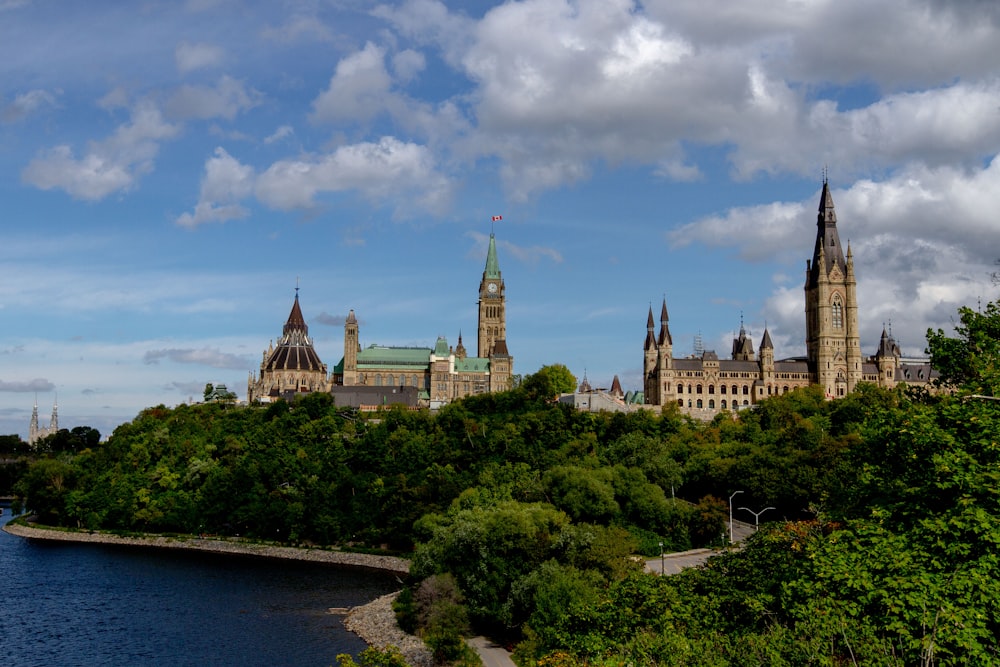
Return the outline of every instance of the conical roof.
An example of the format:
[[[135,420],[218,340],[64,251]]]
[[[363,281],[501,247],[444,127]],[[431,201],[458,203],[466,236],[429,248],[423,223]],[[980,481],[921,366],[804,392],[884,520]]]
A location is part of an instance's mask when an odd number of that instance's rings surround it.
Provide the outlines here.
[[[820,200],[817,219],[817,235],[813,258],[810,268],[809,287],[814,287],[818,282],[821,269],[824,275],[829,275],[835,265],[839,267],[842,273],[846,275],[846,263],[837,228],[837,219],[831,192],[829,186],[828,181],[824,179]]]
[[[269,354],[262,367],[262,371],[301,370],[326,372],[326,368],[318,356],[308,335],[308,329],[301,311],[297,290],[288,319],[283,327],[283,334],[278,344]]]

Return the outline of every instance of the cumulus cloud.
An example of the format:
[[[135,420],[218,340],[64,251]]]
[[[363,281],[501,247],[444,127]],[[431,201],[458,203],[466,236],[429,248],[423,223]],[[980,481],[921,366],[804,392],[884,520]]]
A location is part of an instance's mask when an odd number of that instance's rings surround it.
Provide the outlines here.
[[[0,391],[4,391],[19,394],[26,394],[38,391],[51,391],[57,387],[47,380],[40,378],[36,378],[33,380],[16,380],[12,381],[0,380]]]
[[[199,69],[214,67],[221,64],[225,53],[222,48],[210,44],[181,42],[175,50],[175,61],[178,71],[183,74]]]
[[[369,41],[363,49],[341,60],[338,64],[328,87],[313,103],[313,120],[319,122],[334,122],[346,120],[368,120],[384,109],[391,97],[390,92],[391,78],[385,67],[385,50]]]
[[[242,164],[230,155],[223,148],[217,147],[214,156],[206,160],[199,201],[192,213],[184,213],[176,220],[177,224],[187,227],[195,227],[201,224],[213,222],[223,223],[230,220],[247,218],[250,211],[239,203],[252,193],[254,181],[254,171],[252,167]]]
[[[165,108],[170,117],[181,119],[202,119],[221,118],[232,120],[235,116],[260,104],[262,97],[261,93],[249,87],[243,82],[224,74],[214,86],[196,85],[185,85],[178,88],[167,101]]]
[[[42,152],[28,164],[22,172],[22,180],[43,190],[59,188],[76,198],[87,200],[100,200],[112,193],[131,189],[141,175],[150,172],[161,142],[176,135],[180,128],[164,121],[158,108],[148,103],[140,103],[133,108],[129,122],[119,127],[113,135],[102,141],[90,142],[84,155],[77,158],[69,145],[60,145]]]
[[[369,199],[380,203],[396,202],[396,215],[410,218],[417,210],[406,210],[410,206],[423,211],[442,211],[451,199],[451,182],[439,172],[433,154],[427,147],[385,136],[377,144],[367,142],[339,147],[331,153],[275,162],[257,178],[255,191],[257,198],[269,206],[283,210],[310,209],[316,206],[315,197],[324,192],[358,191]]]
[[[740,177],[749,178],[760,172],[814,174],[823,163],[837,164],[842,173],[862,174],[909,160],[974,160],[1000,151],[1000,82],[987,64],[1000,59],[1000,29],[981,2],[951,11],[902,11],[893,3],[820,3],[708,0],[633,2],[629,0],[539,0],[495,6],[476,22],[432,0],[410,0],[397,7],[381,6],[374,11],[404,37],[439,48],[446,61],[475,84],[467,98],[475,128],[462,142],[466,151],[500,159],[500,172],[510,195],[521,201],[542,191],[589,178],[596,163],[651,165],[660,177],[683,182],[700,178],[702,169],[683,149],[692,144],[723,146]],[[868,86],[872,78],[889,90],[885,98],[854,108],[840,108],[823,86]],[[371,103],[386,91],[380,69],[365,97]],[[873,35],[896,34],[913,49]],[[928,87],[914,92],[914,81]]]
[[[236,355],[209,348],[199,349],[169,349],[149,350],[143,355],[144,364],[157,364],[163,359],[177,363],[203,365],[223,369],[244,369],[249,367],[250,363],[246,358]]]

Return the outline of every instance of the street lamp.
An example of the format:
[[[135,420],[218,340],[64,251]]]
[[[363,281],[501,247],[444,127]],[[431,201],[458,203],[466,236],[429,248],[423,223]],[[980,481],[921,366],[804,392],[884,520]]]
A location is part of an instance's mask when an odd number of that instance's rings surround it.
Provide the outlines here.
[[[744,492],[742,491],[735,491],[729,498],[729,513],[730,535],[730,544],[734,543],[734,531],[732,501],[735,496]]]
[[[774,507],[766,507],[759,512],[755,512],[749,508],[745,507],[741,507],[737,509],[745,510],[751,513],[755,516],[755,532],[757,531],[759,524],[759,516],[766,511],[775,509]]]
[[[661,554],[661,575],[665,574],[664,573],[664,554],[663,543],[662,541],[658,542]]]

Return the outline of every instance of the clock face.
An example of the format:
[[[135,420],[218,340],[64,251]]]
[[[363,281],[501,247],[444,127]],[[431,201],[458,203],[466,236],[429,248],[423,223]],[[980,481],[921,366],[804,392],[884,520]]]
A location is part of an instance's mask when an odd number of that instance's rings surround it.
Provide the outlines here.
[[[496,293],[498,288],[496,283],[494,283],[490,282],[487,287],[488,291],[491,295]]]

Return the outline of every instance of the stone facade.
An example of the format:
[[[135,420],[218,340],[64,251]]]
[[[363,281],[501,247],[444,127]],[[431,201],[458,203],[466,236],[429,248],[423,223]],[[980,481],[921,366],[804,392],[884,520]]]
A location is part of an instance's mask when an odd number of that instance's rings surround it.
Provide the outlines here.
[[[743,326],[733,344],[731,358],[722,360],[714,351],[704,351],[696,356],[675,359],[665,298],[660,313],[660,327],[657,333],[652,308],[648,312],[644,354],[644,404],[657,406],[675,403],[686,413],[706,420],[721,411],[744,409],[768,397],[813,384],[821,384],[828,399],[843,397],[863,381],[889,388],[902,383],[914,386],[927,386],[934,376],[927,360],[904,360],[894,339],[884,329],[879,348],[874,356],[863,360],[860,347],[856,282],[852,252],[848,245],[845,253],[840,242],[834,205],[828,183],[824,179],[817,220],[817,233],[812,260],[807,261],[805,287],[806,357],[776,360],[769,331],[765,328],[757,354]]]

